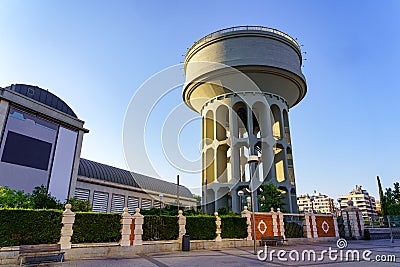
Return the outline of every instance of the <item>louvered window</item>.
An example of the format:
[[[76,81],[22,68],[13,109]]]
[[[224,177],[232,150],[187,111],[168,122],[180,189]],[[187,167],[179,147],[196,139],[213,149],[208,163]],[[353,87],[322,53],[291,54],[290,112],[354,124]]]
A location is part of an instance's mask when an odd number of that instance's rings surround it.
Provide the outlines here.
[[[123,195],[119,195],[113,194],[112,199],[112,205],[111,210],[112,212],[121,213],[123,212],[123,209],[125,205],[125,197]]]
[[[79,200],[86,201],[90,200],[89,199],[89,197],[90,191],[85,189],[76,188],[75,191],[75,198]]]
[[[155,200],[153,202],[153,207],[156,208],[160,208],[160,203],[162,202]]]
[[[93,206],[92,210],[95,212],[107,212],[108,206],[108,197],[109,197],[108,193],[99,192],[95,191],[93,197]]]
[[[150,199],[142,199],[141,202],[141,209],[150,209],[152,206],[152,200]]]
[[[133,197],[128,197],[128,205],[127,203],[128,208],[128,212],[132,215],[135,213],[135,209],[138,208],[139,208],[139,198]]]

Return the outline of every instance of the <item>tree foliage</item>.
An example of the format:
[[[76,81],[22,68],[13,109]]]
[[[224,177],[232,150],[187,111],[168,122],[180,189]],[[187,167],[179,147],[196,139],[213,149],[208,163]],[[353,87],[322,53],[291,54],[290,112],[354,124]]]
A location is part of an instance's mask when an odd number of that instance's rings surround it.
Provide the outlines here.
[[[32,194],[26,193],[22,190],[17,190],[11,189],[7,187],[0,186],[0,207],[5,208],[16,208],[39,209],[63,209],[63,204],[49,193],[47,193],[47,188],[43,185],[34,188]]]
[[[385,207],[387,214],[384,215],[400,215],[400,186],[399,182],[395,182],[394,184],[394,188],[386,188],[386,191],[384,196],[385,206]]]
[[[9,187],[0,186],[0,208],[6,208],[29,209],[52,209],[63,210],[66,203],[71,203],[73,211],[81,211],[86,212],[91,211],[91,205],[89,201],[85,201],[79,200],[75,198],[69,199],[64,203],[62,203],[49,193],[47,191],[46,187],[43,185],[34,188],[32,194],[26,193],[22,190],[18,190],[7,188]]]
[[[67,200],[67,203],[71,204],[72,208],[70,209],[74,212],[78,211],[81,212],[91,212],[92,210],[92,206],[89,200],[86,201],[78,199],[75,197]]]
[[[31,202],[30,195],[25,194],[23,190],[18,190],[11,189],[7,187],[0,186],[0,208],[30,208],[31,206]]]
[[[378,175],[377,177],[378,189],[379,193],[381,208],[382,217],[383,215],[384,217],[387,213],[387,207],[385,197],[383,193],[383,192],[380,179]]]
[[[35,187],[32,194],[30,195],[31,201],[31,208],[36,209],[59,209],[59,210],[63,209],[63,204],[49,193],[48,194],[47,189],[44,185],[40,185],[42,186]]]
[[[271,183],[267,184],[263,184],[261,188],[262,192],[258,196],[258,200],[260,207],[260,211],[262,211],[269,212],[273,207],[275,211],[276,211],[279,207],[282,212],[286,212],[285,211],[283,207],[284,203],[283,202],[284,197],[282,193],[277,186],[276,186]]]

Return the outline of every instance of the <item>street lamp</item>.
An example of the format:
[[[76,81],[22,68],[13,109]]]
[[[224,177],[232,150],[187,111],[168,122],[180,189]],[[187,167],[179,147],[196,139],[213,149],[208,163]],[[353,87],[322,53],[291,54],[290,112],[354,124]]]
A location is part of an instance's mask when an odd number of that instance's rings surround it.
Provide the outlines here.
[[[163,194],[159,194],[160,202],[159,211],[160,209],[160,217],[161,215],[162,201],[163,195]]]
[[[244,194],[245,193],[241,190],[239,190],[237,194],[238,194],[240,203],[240,211],[242,211],[242,197]]]
[[[253,163],[257,163],[259,162],[259,158],[258,155],[249,155],[248,160],[249,168],[250,172],[250,184],[249,188],[251,192],[251,203],[252,211],[253,237],[254,245],[253,243],[254,249],[254,255],[257,255],[256,235],[255,216],[254,194],[254,191],[257,189],[252,187],[254,187],[254,182],[253,180],[254,176],[252,172],[251,164]]]

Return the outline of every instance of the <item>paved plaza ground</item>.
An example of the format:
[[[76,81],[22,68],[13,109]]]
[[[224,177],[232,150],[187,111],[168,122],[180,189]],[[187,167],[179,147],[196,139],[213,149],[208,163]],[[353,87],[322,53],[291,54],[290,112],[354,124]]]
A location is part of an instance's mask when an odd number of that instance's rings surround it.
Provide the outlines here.
[[[98,267],[103,266],[128,267],[132,266],[143,267],[155,267],[180,266],[184,267],[193,266],[216,266],[220,267],[225,266],[316,266],[320,265],[325,267],[332,266],[338,267],[341,266],[383,266],[387,267],[392,266],[400,266],[400,240],[396,239],[393,243],[387,240],[373,240],[367,241],[363,240],[353,241],[348,241],[348,247],[343,249],[343,261],[340,261],[340,252],[337,253],[338,258],[336,261],[330,260],[329,255],[322,250],[337,249],[336,242],[317,243],[291,246],[268,247],[267,251],[284,249],[286,251],[285,255],[281,254],[281,258],[287,258],[289,261],[280,261],[275,252],[271,262],[269,258],[265,261],[260,261],[257,256],[253,255],[253,247],[238,248],[234,248],[219,250],[199,250],[187,252],[183,252],[155,253],[143,255],[137,255],[130,258],[109,258],[75,261],[69,261],[54,266],[67,267],[78,266],[87,267],[94,266]],[[345,253],[349,250],[355,250],[359,251],[360,261],[345,262]],[[314,250],[316,254],[316,261],[301,261],[301,253],[306,250]],[[393,255],[396,257],[395,262],[379,262],[374,259],[389,257]],[[290,260],[289,253],[295,258],[295,252],[290,252],[293,250],[299,251],[300,257],[300,261],[296,261]],[[367,261],[361,258],[364,251],[371,260]],[[367,250],[371,251],[370,255]]]

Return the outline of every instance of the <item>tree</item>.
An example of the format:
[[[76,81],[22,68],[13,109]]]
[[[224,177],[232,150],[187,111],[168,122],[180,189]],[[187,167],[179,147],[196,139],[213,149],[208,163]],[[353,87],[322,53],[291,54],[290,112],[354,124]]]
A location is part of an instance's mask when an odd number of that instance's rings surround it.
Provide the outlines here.
[[[47,193],[47,188],[43,185],[34,188],[33,192],[30,197],[31,199],[31,207],[34,209],[63,209],[63,204],[49,193]]]
[[[269,212],[273,207],[275,211],[276,211],[279,207],[282,212],[286,212],[282,206],[286,204],[282,201],[284,197],[281,190],[276,186],[271,183],[267,184],[262,185],[261,189],[262,191],[260,195],[258,195],[258,201],[260,206],[260,210],[262,211]]]
[[[0,186],[0,207],[5,208],[18,208],[41,209],[63,209],[63,204],[49,193],[47,193],[47,188],[43,185],[41,186],[35,187],[32,194],[26,193],[22,190],[17,190],[6,187]]]
[[[380,202],[381,206],[381,210],[382,216],[385,216],[387,213],[387,207],[385,197],[383,193],[383,192],[379,176],[377,176],[378,187]]]
[[[201,196],[194,194],[193,193],[193,198],[196,199],[196,209],[201,209],[201,204],[202,206],[201,200]]]
[[[399,182],[395,182],[394,184],[394,188],[386,188],[386,191],[384,197],[385,200],[386,212],[388,212],[384,215],[400,215],[400,186]]]
[[[68,199],[66,203],[67,203],[71,204],[72,208],[70,209],[74,212],[78,211],[83,212],[88,212],[92,211],[92,206],[90,202],[91,201],[86,200],[86,201],[78,199],[76,197]]]
[[[224,207],[220,207],[218,210],[218,214],[221,215],[227,215],[229,211],[228,212],[228,208]]]
[[[18,190],[11,189],[7,187],[0,186],[0,207],[3,208],[30,208],[31,204],[30,200],[30,196],[29,194],[25,194],[23,190]]]

